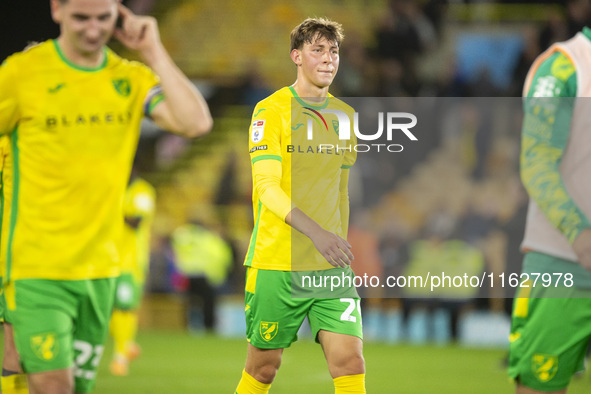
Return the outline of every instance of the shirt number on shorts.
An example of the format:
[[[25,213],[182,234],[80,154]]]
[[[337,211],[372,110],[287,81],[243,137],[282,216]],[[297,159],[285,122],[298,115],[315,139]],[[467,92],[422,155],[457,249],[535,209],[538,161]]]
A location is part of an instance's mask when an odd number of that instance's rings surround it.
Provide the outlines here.
[[[80,378],[89,379],[94,379],[95,375],[94,369],[98,367],[101,358],[103,353],[104,347],[103,345],[98,345],[94,346],[86,341],[75,340],[73,346],[76,351],[80,352],[75,359],[75,376]],[[90,360],[91,362],[90,366],[91,366],[93,370],[86,370],[82,369]]]
[[[341,298],[340,301],[349,304],[345,311],[342,313],[341,318],[342,321],[357,322],[357,318],[356,317],[352,315],[356,307],[360,316],[360,299],[354,300],[356,299],[350,298]]]

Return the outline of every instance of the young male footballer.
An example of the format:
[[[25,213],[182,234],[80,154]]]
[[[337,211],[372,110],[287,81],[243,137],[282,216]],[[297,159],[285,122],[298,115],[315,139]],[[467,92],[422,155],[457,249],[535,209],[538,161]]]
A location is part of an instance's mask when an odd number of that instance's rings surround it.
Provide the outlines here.
[[[338,110],[352,116],[352,108],[329,94],[328,90],[338,70],[340,46],[344,37],[341,24],[322,18],[304,20],[291,32],[291,58],[297,69],[297,79],[293,85],[285,87],[258,103],[253,114],[250,132],[250,151],[253,179],[253,204],[255,223],[245,264],[248,268],[245,293],[248,350],[245,369],[236,390],[237,394],[267,394],[280,365],[283,351],[297,339],[297,332],[307,316],[315,339],[322,347],[335,388],[335,393],[365,393],[365,367],[362,352],[362,328],[358,297],[355,291],[346,296],[321,297],[297,283],[301,273],[321,278],[336,273],[349,277],[353,276],[350,266],[353,256],[346,240],[349,214],[348,184],[349,170],[357,158],[351,144],[355,141],[339,139],[338,118],[324,110]]]

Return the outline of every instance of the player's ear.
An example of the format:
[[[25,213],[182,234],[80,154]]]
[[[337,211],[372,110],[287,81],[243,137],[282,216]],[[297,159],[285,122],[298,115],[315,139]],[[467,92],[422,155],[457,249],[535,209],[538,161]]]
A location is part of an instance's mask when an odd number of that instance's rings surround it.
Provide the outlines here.
[[[55,23],[60,24],[62,20],[62,18],[61,5],[60,0],[51,0],[50,3],[51,10],[51,14],[52,18]]]
[[[301,66],[302,62],[301,51],[297,49],[293,49],[290,54],[290,56],[292,60],[296,65],[297,66]]]

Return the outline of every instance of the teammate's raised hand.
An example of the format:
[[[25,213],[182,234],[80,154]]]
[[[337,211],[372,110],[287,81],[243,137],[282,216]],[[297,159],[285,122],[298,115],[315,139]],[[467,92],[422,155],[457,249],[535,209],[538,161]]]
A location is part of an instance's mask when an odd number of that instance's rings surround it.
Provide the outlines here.
[[[148,56],[149,52],[157,48],[161,43],[156,19],[150,16],[143,16],[135,15],[130,9],[119,3],[118,10],[122,23],[122,27],[115,29],[114,36],[128,48],[139,51],[143,56]]]

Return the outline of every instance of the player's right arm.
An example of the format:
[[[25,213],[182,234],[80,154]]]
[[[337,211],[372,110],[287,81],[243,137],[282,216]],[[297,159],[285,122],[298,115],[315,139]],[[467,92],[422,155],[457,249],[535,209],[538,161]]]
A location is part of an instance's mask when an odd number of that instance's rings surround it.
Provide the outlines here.
[[[308,237],[312,241],[316,248],[327,261],[335,267],[346,267],[350,265],[354,257],[350,250],[351,246],[346,240],[339,236],[322,228],[321,226],[302,211],[296,207],[286,215],[285,222]]]
[[[172,60],[161,42],[156,20],[152,17],[135,15],[132,11],[119,3],[118,10],[123,24],[122,28],[115,30],[114,36],[122,42],[127,48],[138,51],[146,63],[159,77],[159,84],[163,93],[161,104],[154,107],[149,114],[153,121],[161,128],[188,138],[203,136],[211,130],[213,122],[207,103],[201,94],[190,81],[181,71]]]
[[[572,199],[568,193],[559,170],[561,161],[568,142],[577,89],[575,67],[565,54],[556,52],[540,64],[533,76],[531,85],[524,101],[524,118],[522,132],[522,146],[520,162],[522,180],[528,193],[544,213],[553,226],[557,228],[571,243],[583,266],[591,269],[591,225],[589,220]]]
[[[259,201],[268,209],[288,224],[305,235],[312,241],[316,248],[329,263],[336,267],[345,267],[351,264],[353,257],[350,251],[351,247],[348,242],[337,235],[324,229],[315,221],[294,205],[290,198],[281,186],[282,175],[281,134],[281,118],[275,113],[273,108],[265,108],[259,103],[255,109],[251,123],[249,147],[251,156],[254,193],[259,196]]]

